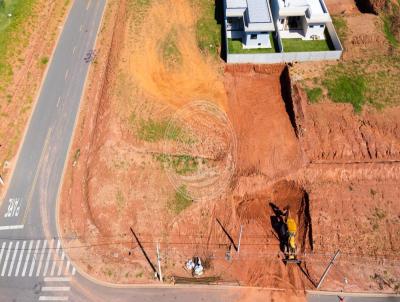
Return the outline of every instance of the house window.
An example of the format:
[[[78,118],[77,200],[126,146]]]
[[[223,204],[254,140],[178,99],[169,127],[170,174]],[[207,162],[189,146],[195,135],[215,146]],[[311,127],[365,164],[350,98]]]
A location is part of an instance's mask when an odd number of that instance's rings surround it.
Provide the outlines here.
[[[323,28],[324,26],[325,25],[320,25],[320,28]]]
[[[284,24],[285,20],[286,19],[281,19],[280,22],[282,24]]]
[[[310,25],[310,28],[314,28],[314,25]]]
[[[257,34],[251,34],[251,37],[250,37],[252,40],[256,40],[257,38]]]

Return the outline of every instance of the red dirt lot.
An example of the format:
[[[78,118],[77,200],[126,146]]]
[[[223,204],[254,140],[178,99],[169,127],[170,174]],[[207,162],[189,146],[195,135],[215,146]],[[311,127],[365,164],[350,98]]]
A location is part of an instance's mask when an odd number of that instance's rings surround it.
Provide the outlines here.
[[[300,147],[287,114],[281,91],[281,76],[284,70],[284,66],[265,66],[235,65],[226,67],[225,76],[225,86],[229,101],[228,115],[233,123],[238,140],[238,175],[260,174],[269,178],[279,177],[294,169],[298,169],[302,165]]]
[[[367,112],[355,116],[348,107],[325,102],[319,106],[308,104],[303,92],[290,83],[291,70],[281,65],[240,65],[226,66],[198,50],[194,28],[196,19],[188,0],[175,1],[174,18],[169,18],[171,1],[167,0],[138,9],[133,2],[119,1],[109,2],[101,33],[97,63],[92,68],[87,92],[75,135],[61,194],[59,213],[60,231],[69,256],[81,271],[103,281],[122,284],[158,282],[135,237],[135,234],[154,266],[156,257],[156,244],[160,243],[163,272],[168,283],[183,277],[198,283],[184,267],[184,262],[195,255],[202,258],[207,279],[213,283],[276,287],[300,300],[304,298],[304,289],[313,288],[333,254],[339,248],[343,253],[324,285],[323,289],[370,290],[393,291],[399,276],[399,247],[395,239],[399,236],[400,211],[398,186],[400,173],[399,154],[398,108],[392,108],[380,114]],[[301,266],[285,266],[274,226],[274,213],[271,203],[282,209],[288,206],[298,225],[297,243],[300,258],[304,260]],[[173,60],[173,69],[160,50],[166,37],[177,39],[175,45],[182,58]],[[165,121],[170,121],[185,134],[178,139],[163,129]],[[182,172],[173,167],[183,158],[197,163]],[[189,104],[199,100],[207,101],[209,111],[201,112]],[[240,227],[244,229],[239,254],[237,250]],[[141,26],[154,29],[148,35],[140,34]],[[162,132],[160,137],[148,135],[143,125],[152,129],[151,134]],[[168,19],[165,28],[160,29],[160,18]],[[283,301],[283,295],[274,294],[271,300]],[[143,45],[149,48],[144,61]],[[251,301],[250,292],[243,301]]]

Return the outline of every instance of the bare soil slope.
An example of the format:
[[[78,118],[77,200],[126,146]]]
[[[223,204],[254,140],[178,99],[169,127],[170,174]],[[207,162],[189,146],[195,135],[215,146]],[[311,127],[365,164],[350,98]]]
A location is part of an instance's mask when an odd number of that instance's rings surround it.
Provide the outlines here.
[[[284,101],[282,97],[282,89],[288,89],[281,86],[284,70],[284,66],[257,66],[235,65],[226,67],[225,80],[225,85],[229,100],[228,114],[234,125],[236,134],[238,138],[238,160],[237,167],[239,175],[261,174],[271,178],[283,175],[301,166],[301,155],[299,145],[287,114]]]

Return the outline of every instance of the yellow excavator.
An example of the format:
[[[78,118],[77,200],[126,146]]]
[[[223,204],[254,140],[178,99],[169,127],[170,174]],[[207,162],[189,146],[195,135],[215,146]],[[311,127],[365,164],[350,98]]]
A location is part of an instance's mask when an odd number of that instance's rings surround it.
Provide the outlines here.
[[[285,223],[287,228],[286,240],[284,248],[285,259],[284,260],[285,263],[298,263],[302,262],[297,258],[296,235],[297,229],[297,225],[294,219],[290,216],[290,211],[288,207],[284,213],[285,217]]]

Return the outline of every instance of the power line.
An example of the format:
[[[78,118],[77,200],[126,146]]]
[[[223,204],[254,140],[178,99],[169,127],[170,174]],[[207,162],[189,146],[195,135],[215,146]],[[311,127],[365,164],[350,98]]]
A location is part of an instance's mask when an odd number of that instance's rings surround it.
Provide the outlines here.
[[[172,243],[164,242],[162,244],[163,250],[163,254],[170,254],[176,252],[173,246],[176,245],[186,245],[191,244],[200,247],[207,247],[211,245],[216,245],[221,246],[221,249],[215,250],[207,248],[202,252],[207,253],[221,253],[225,251],[224,246],[228,246],[228,243],[222,244],[192,243],[183,242],[177,243]],[[366,259],[371,262],[389,262],[400,263],[400,259],[390,259],[388,255],[378,255],[376,256],[362,255],[355,253],[341,253],[345,256],[354,257],[358,259]],[[127,244],[132,244],[132,241],[125,241],[121,242],[107,242],[103,243],[69,246],[63,247],[63,250],[70,250],[87,248],[105,246]],[[311,252],[309,253],[299,253],[299,256],[310,262],[324,262],[324,260],[315,259],[321,257],[331,257],[333,253],[315,252]],[[253,253],[245,252],[244,251],[243,258],[258,256],[262,257],[269,256],[277,257],[280,251],[279,250],[273,251],[264,251],[266,250]],[[15,249],[13,246],[10,250],[7,245],[3,251],[23,251],[33,251],[35,248],[21,248]],[[44,249],[40,249],[38,252],[39,255],[57,249],[56,247],[47,247]],[[148,242],[142,242],[142,244],[150,244],[154,245],[158,241],[152,241]],[[131,251],[137,249],[137,247],[127,248]],[[249,246],[242,242],[241,246]],[[193,252],[193,249],[187,248],[188,251]],[[348,261],[342,258],[341,261]],[[183,254],[182,248],[180,249]],[[355,261],[347,260],[353,262]]]

